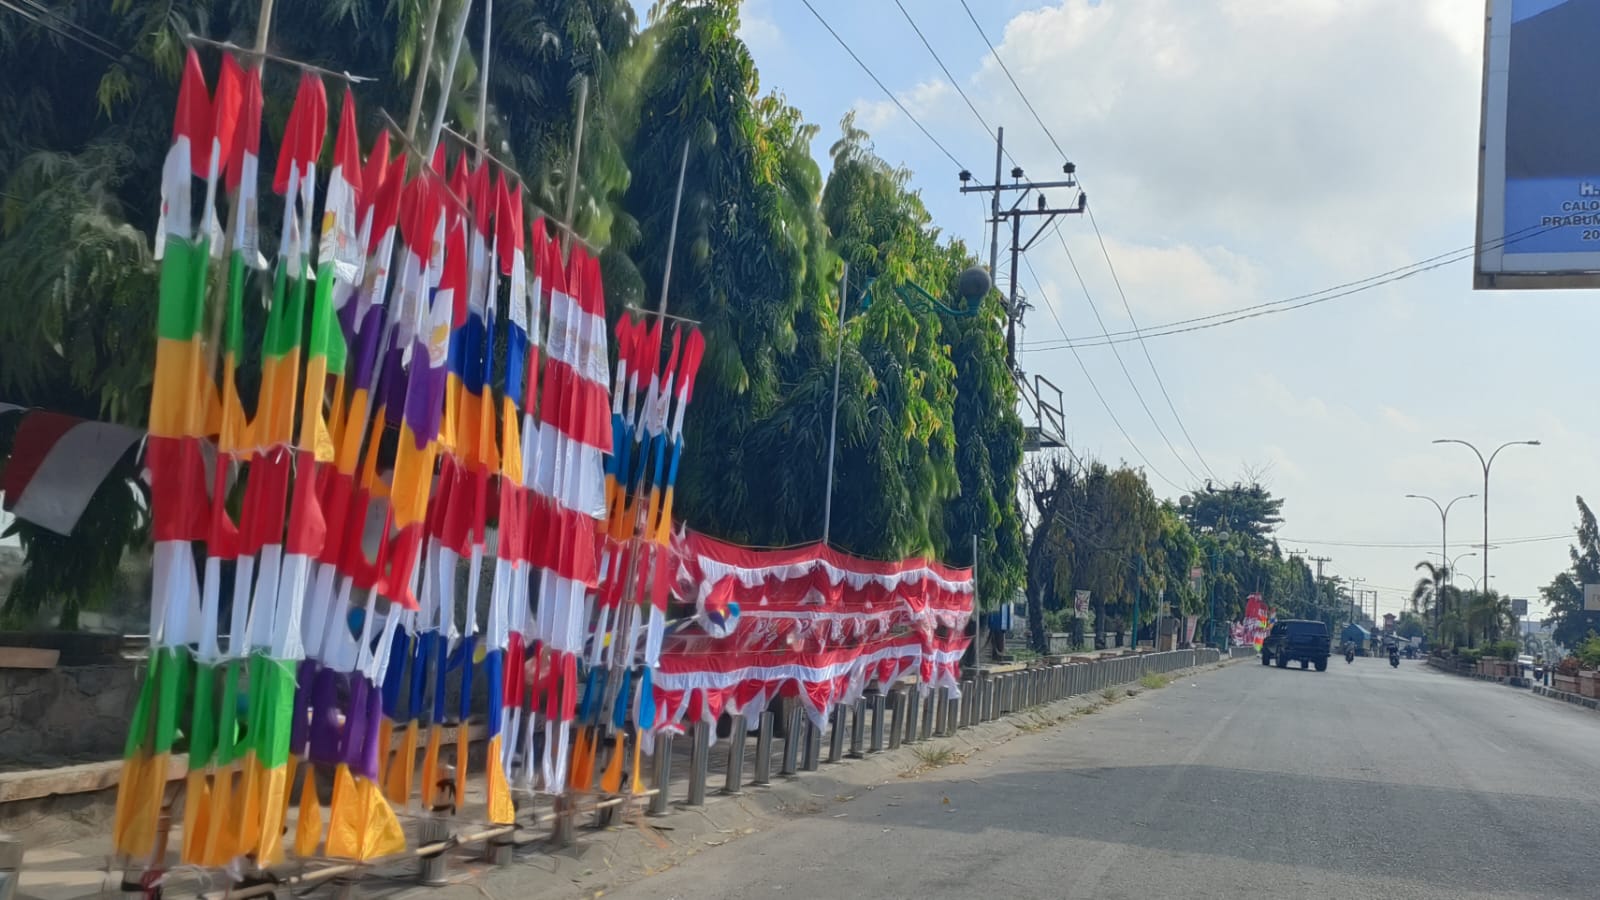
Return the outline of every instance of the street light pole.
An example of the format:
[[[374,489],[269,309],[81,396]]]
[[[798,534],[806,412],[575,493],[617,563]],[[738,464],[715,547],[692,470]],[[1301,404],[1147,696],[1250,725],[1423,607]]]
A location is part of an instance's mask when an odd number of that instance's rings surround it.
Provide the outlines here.
[[[1499,446],[1486,459],[1476,446],[1467,441],[1459,439],[1436,439],[1431,443],[1438,444],[1454,443],[1464,445],[1473,451],[1479,460],[1482,467],[1484,480],[1483,497],[1483,544],[1482,551],[1483,571],[1482,580],[1486,583],[1488,579],[1489,517],[1488,488],[1490,471],[1493,461],[1501,450],[1513,445],[1541,446],[1541,440],[1510,441]]]
[[[1437,500],[1430,496],[1415,494],[1406,494],[1405,498],[1425,500],[1433,504],[1441,517],[1441,565],[1446,566],[1446,575],[1453,574],[1447,551],[1447,518],[1449,510],[1459,500],[1472,498],[1478,496],[1475,492],[1455,497],[1442,507]],[[1442,622],[1442,606],[1444,598],[1440,585],[1435,584],[1436,597],[1435,608],[1435,629],[1436,633]]]

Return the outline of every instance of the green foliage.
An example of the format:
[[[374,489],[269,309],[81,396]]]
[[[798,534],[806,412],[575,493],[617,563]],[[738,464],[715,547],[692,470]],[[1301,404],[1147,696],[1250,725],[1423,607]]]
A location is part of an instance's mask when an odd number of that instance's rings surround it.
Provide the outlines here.
[[[529,204],[563,213],[569,187],[576,186],[575,229],[602,250],[609,312],[655,299],[665,270],[674,191],[685,146],[689,162],[672,272],[671,310],[700,322],[708,340],[680,471],[678,513],[694,527],[731,540],[767,546],[817,539],[822,529],[834,360],[842,358],[832,541],[842,549],[880,559],[925,553],[965,566],[977,539],[979,595],[987,605],[1011,599],[1024,585],[1026,547],[1017,496],[1023,434],[1002,341],[997,293],[982,299],[977,317],[950,317],[895,301],[892,287],[912,285],[948,297],[972,255],[937,229],[906,173],[877,158],[866,135],[846,119],[827,180],[809,152],[818,130],[780,96],[762,93],[733,0],[656,4],[643,33],[628,0],[502,0],[497,5],[484,126],[488,145],[527,179]],[[21,17],[0,15],[0,172],[6,173],[0,249],[0,295],[31,301],[0,304],[0,398],[140,426],[148,410],[156,268],[149,250],[187,33],[249,45],[260,6],[252,0],[115,0],[58,6],[69,22],[127,49],[114,60],[96,56]],[[360,127],[368,139],[390,119],[405,121],[421,50],[427,0],[333,0],[318,4],[277,4],[271,46],[286,56],[376,78],[356,88]],[[33,577],[16,609],[69,590],[91,603],[124,545],[141,540],[141,521],[124,503],[131,472],[121,472],[89,507],[96,525],[60,542],[22,527]],[[461,131],[476,129],[480,10],[474,7],[447,100],[447,120]],[[272,171],[298,73],[288,66],[266,66],[262,172]],[[1193,550],[1180,542],[1152,559],[1146,592],[1167,584]],[[432,64],[442,72],[459,0],[444,3]],[[1106,492],[1148,499],[1148,489],[1130,473],[1106,473]],[[588,83],[580,169],[571,160],[579,83]],[[849,261],[852,285],[839,323],[840,261]],[[278,204],[262,204],[261,232],[275,234]],[[429,122],[441,91],[430,84],[420,118]],[[254,359],[246,359],[240,382],[250,404]],[[863,288],[874,280],[885,289],[863,310]],[[72,558],[92,561],[83,571],[66,572]]]
[[[1051,624],[1060,625],[1075,590],[1091,590],[1096,634],[1103,635],[1111,622],[1122,621],[1142,627],[1153,621],[1162,596],[1177,611],[1209,622],[1213,614],[1219,622],[1237,621],[1243,614],[1248,594],[1258,592],[1279,615],[1323,620],[1332,626],[1348,615],[1349,605],[1330,584],[1318,586],[1303,558],[1283,556],[1275,541],[1266,538],[1283,502],[1259,485],[1212,491],[1182,507],[1157,501],[1140,473],[1123,467],[1113,471],[1097,461],[1081,464],[1058,457],[1041,461],[1025,469],[1022,482],[1035,521],[1028,550],[1026,592],[1031,633],[1041,633]],[[1204,576],[1199,586],[1191,585],[1190,572],[1199,566]],[[1192,524],[1209,516],[1213,524]],[[1223,500],[1236,497],[1237,507]]]
[[[1600,669],[1600,636],[1591,630],[1583,642],[1575,648],[1575,653],[1583,668],[1592,669]]]
[[[1214,487],[1209,480],[1202,490],[1193,492],[1183,512],[1192,529],[1204,534],[1226,532],[1240,536],[1245,544],[1257,552],[1264,551],[1271,540],[1271,534],[1281,522],[1282,498],[1275,497],[1260,483],[1238,484],[1227,487]]]
[[[1427,629],[1422,619],[1413,611],[1403,611],[1398,618],[1396,626],[1396,633],[1403,638],[1421,637],[1426,635]]]
[[[1497,641],[1485,648],[1487,652],[1502,660],[1508,661],[1513,660],[1517,657],[1521,647],[1519,642],[1512,640]]]
[[[1570,647],[1577,646],[1596,623],[1594,614],[1584,612],[1582,584],[1600,583],[1600,527],[1593,512],[1582,497],[1575,498],[1579,516],[1576,531],[1577,543],[1569,547],[1569,569],[1557,575],[1550,584],[1541,589],[1541,595],[1551,611],[1544,624],[1552,627],[1552,636],[1556,643]]]

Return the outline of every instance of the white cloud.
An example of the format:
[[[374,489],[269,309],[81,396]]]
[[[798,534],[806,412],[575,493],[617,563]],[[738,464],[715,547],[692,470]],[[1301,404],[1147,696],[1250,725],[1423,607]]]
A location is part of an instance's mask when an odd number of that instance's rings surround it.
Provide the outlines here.
[[[1164,319],[1234,308],[1255,302],[1261,294],[1261,269],[1251,261],[1226,247],[1216,246],[1197,247],[1184,243],[1160,246],[1137,243],[1107,236],[1105,253],[1110,257],[1122,286],[1142,325],[1157,324],[1157,315]],[[1086,261],[1082,250],[1076,253],[1081,268],[1088,262],[1101,263],[1100,250],[1089,237]],[[1115,298],[1116,284],[1109,284],[1104,297]]]
[[[942,79],[933,79],[918,84],[910,90],[896,93],[896,98],[911,114],[920,120],[939,107],[955,98],[955,93],[951,85]],[[853,105],[858,125],[869,132],[877,130],[895,120],[903,118],[898,107],[890,100],[870,100],[860,99]]]
[[[1393,426],[1411,434],[1416,434],[1422,432],[1422,426],[1414,418],[1391,406],[1385,405],[1380,410],[1383,419]]]
[[[1235,0],[1223,5],[1177,0],[1091,5],[1085,0],[1067,0],[1062,5],[1023,13],[1009,22],[1000,51],[1067,153],[1072,154],[1101,208],[1116,207],[1124,229],[1168,233],[1176,222],[1189,231],[1266,243],[1292,236],[1304,251],[1326,260],[1362,262],[1373,272],[1389,260],[1410,258],[1408,248],[1391,246],[1419,226],[1469,211],[1474,200],[1475,132],[1460,126],[1477,118],[1478,70],[1474,56],[1463,52],[1475,27],[1481,36],[1481,7],[1469,2],[1392,3],[1385,0],[1317,0],[1285,4],[1271,0]],[[975,81],[999,120],[1027,124],[1022,150],[1031,160],[1055,156],[991,58],[984,62]]]
[[[763,0],[750,0],[740,9],[740,26],[737,33],[753,54],[772,52],[782,48],[784,44],[780,30],[776,22],[771,18],[768,3]]]

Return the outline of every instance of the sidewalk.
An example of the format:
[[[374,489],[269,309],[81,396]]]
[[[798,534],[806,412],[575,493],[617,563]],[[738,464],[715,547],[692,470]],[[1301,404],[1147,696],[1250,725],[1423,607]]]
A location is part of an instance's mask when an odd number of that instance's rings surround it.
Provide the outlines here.
[[[884,751],[872,752],[871,714],[862,727],[862,757],[851,759],[852,733],[846,716],[840,763],[829,762],[833,728],[824,730],[817,745],[818,771],[800,771],[794,776],[780,776],[786,741],[774,734],[768,749],[771,787],[752,787],[758,746],[754,729],[738,747],[744,799],[761,794],[791,814],[824,801],[837,778],[853,782],[868,775],[891,777],[921,765],[927,747],[950,748],[958,754],[1032,730],[1104,700],[1099,684],[1066,696],[953,731],[948,737],[920,740],[922,709],[917,712],[919,740],[890,752],[888,728],[884,728]],[[709,806],[686,806],[693,764],[690,735],[679,735],[672,743],[666,819],[642,818],[649,796],[629,799],[623,812],[587,810],[580,802],[573,845],[561,849],[551,844],[552,799],[543,795],[530,807],[519,803],[519,826],[514,836],[518,862],[545,859],[544,869],[565,873],[564,861],[579,862],[616,851],[616,842],[592,846],[592,835],[636,832],[642,842],[635,852],[641,860],[678,839],[662,835],[681,827],[682,812],[701,822],[712,822]],[[27,843],[17,900],[65,900],[119,891],[123,872],[112,869],[109,827],[113,791],[94,795],[103,809],[71,814],[75,832],[66,841],[37,843],[34,835],[50,832],[30,827],[18,833]],[[419,861],[410,856],[367,868],[360,873],[363,893],[404,893],[417,884]],[[182,826],[172,829],[164,888],[170,896],[189,896],[220,887],[208,871],[176,866]],[[444,853],[450,883],[503,871],[485,862],[485,843],[479,840]],[[486,822],[481,770],[474,764],[463,813],[447,820],[455,835],[472,835],[490,827]],[[722,738],[708,748],[704,794],[715,802],[725,784],[733,742]],[[275,871],[280,878],[319,872],[338,864],[330,859],[294,862]],[[419,827],[431,819],[414,808],[398,812],[410,847],[416,847]],[[79,779],[104,779],[107,770],[113,785],[120,761],[73,768],[87,770],[72,776]],[[297,816],[291,806],[287,833],[291,841]],[[1111,683],[1118,688],[1137,684],[1138,677]],[[1177,672],[1193,672],[1219,664],[1210,662]],[[602,871],[588,864],[570,874]],[[175,758],[173,771],[181,776],[185,763]],[[510,871],[528,874],[528,865],[514,865]],[[181,779],[169,786],[169,796],[176,795]],[[642,781],[652,785],[652,772],[647,768]],[[292,886],[297,895],[314,884]],[[1023,669],[1006,667],[1012,677]],[[583,882],[590,876],[579,875],[572,883]],[[1118,657],[1132,664],[1139,657]],[[860,768],[853,776],[839,774]]]

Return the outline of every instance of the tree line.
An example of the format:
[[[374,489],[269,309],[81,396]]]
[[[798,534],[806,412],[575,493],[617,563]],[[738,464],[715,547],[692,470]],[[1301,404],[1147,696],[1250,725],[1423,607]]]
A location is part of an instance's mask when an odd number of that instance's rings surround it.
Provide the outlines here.
[[[1272,534],[1281,521],[1282,500],[1255,479],[1220,487],[1209,482],[1174,502],[1156,498],[1141,470],[1065,455],[1041,458],[1024,468],[1023,482],[1029,513],[1026,601],[1029,637],[1035,651],[1045,652],[1049,633],[1070,633],[1077,645],[1103,647],[1136,630],[1148,640],[1164,603],[1169,617],[1188,616],[1198,621],[1197,641],[1222,635],[1211,630],[1242,619],[1249,594],[1258,594],[1279,617],[1319,619],[1333,626],[1353,615],[1349,595],[1336,577],[1319,581],[1302,555],[1286,554]],[[1074,601],[1078,591],[1088,591],[1088,614],[1079,616]]]
[[[495,5],[485,126],[489,148],[525,179],[531,211],[562,216],[572,190],[574,231],[600,249],[610,315],[655,302],[664,271],[680,160],[688,156],[672,269],[671,312],[700,322],[708,340],[678,485],[678,512],[692,527],[747,545],[780,546],[822,538],[834,364],[840,359],[838,442],[831,539],[842,550],[875,559],[927,554],[960,566],[979,558],[979,595],[990,605],[1022,592],[1026,552],[1018,497],[1024,434],[1001,336],[1000,296],[993,290],[963,316],[907,306],[896,295],[906,285],[949,299],[974,255],[936,226],[905,171],[884,161],[850,117],[841,122],[825,174],[810,152],[821,131],[775,91],[765,90],[739,30],[735,0],[657,3],[643,23],[627,0],[500,0]],[[0,399],[139,427],[148,408],[154,345],[157,191],[188,34],[250,46],[260,5],[256,0],[118,0],[55,5],[35,16],[0,15],[0,295],[29,300],[0,304]],[[364,142],[405,114],[424,43],[429,0],[278,0],[269,43],[277,55],[376,78],[358,85]],[[131,452],[96,494],[79,530],[66,539],[19,521],[28,570],[9,595],[5,617],[24,622],[51,603],[65,601],[63,625],[108,593],[124,549],[145,541],[147,500]],[[445,103],[460,132],[475,130],[481,6],[474,5]],[[271,172],[298,71],[269,63],[264,72],[263,172]],[[443,69],[460,0],[445,0],[433,49],[435,73]],[[254,404],[259,357],[240,364],[240,392]],[[244,346],[257,349],[266,312],[253,303]],[[581,151],[573,165],[580,83],[586,88]],[[0,420],[0,459],[8,452],[17,416]],[[263,232],[276,228],[270,202],[261,210]],[[423,108],[432,110],[439,88],[430,85]]]

